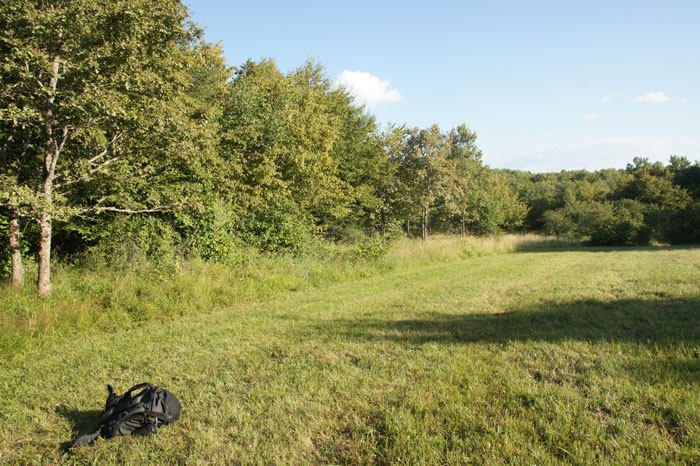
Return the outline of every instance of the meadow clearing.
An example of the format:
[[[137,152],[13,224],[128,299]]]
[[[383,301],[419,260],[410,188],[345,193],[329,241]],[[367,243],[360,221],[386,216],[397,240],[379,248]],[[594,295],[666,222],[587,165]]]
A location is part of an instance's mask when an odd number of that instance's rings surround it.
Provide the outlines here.
[[[0,327],[0,464],[513,464],[700,464],[700,247],[584,248],[528,237],[505,236],[497,239],[432,238],[425,244],[415,240],[398,240],[384,256],[368,259],[256,257],[235,267],[191,261],[160,267],[144,265],[129,272],[116,268],[63,266],[55,272],[55,293],[48,301],[38,302],[30,290],[21,295],[3,288]],[[117,438],[63,454],[64,443],[92,430],[106,399],[108,382],[121,392],[145,380],[173,391],[184,405],[181,419],[150,437]]]

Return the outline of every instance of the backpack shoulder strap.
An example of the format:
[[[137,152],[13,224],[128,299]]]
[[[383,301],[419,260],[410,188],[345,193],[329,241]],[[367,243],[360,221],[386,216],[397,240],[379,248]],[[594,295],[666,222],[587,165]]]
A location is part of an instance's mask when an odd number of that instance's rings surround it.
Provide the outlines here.
[[[66,448],[69,449],[74,447],[93,444],[96,439],[100,436],[100,428],[96,432],[88,434],[83,435],[79,437],[71,443],[72,444]]]
[[[156,388],[153,384],[149,383],[142,383],[132,387],[126,392],[122,395],[122,399],[123,398],[131,397],[131,393],[142,388],[145,388],[152,389]]]

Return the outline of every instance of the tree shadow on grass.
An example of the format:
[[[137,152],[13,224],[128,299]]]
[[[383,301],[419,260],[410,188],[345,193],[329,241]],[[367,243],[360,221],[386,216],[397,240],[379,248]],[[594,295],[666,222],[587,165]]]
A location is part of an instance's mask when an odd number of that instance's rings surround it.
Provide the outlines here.
[[[582,243],[574,243],[564,240],[561,241],[551,240],[549,241],[522,241],[515,247],[515,252],[529,253],[536,252],[589,252],[600,253],[613,252],[636,251],[644,251],[651,252],[655,251],[686,250],[695,250],[700,248],[700,245],[653,246],[595,246]]]
[[[60,444],[60,448],[65,451],[71,446],[73,440],[82,435],[95,432],[102,411],[96,410],[79,410],[63,405],[56,407],[55,412],[69,421],[73,428],[73,438]]]
[[[339,319],[317,325],[318,330],[345,338],[375,341],[393,341],[416,345],[435,342],[453,344],[484,343],[505,343],[517,341],[532,341],[553,342],[567,340],[636,342],[646,344],[700,344],[700,297],[684,299],[659,299],[631,299],[614,301],[584,300],[562,303],[543,302],[498,313],[427,313],[416,318],[396,320],[377,318]]]
[[[516,342],[553,343],[563,341],[636,343],[656,350],[666,348],[672,351],[640,358],[635,357],[627,362],[624,369],[627,374],[645,384],[667,383],[682,384],[700,384],[700,297],[685,299],[632,299],[609,302],[593,300],[584,300],[567,303],[544,303],[522,307],[499,313],[478,313],[464,314],[426,313],[413,318],[400,320],[375,318],[341,319],[316,325],[314,331],[320,331],[332,338],[348,341],[389,342],[406,347],[420,348],[424,344],[461,345],[485,343],[507,344]]]

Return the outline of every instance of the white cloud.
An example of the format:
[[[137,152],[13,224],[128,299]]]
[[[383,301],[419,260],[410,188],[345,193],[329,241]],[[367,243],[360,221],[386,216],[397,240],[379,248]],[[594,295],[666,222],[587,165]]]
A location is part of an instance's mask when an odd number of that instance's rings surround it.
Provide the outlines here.
[[[390,79],[382,80],[378,77],[366,72],[344,70],[335,81],[336,85],[341,85],[347,88],[357,102],[365,104],[369,107],[373,107],[379,104],[397,102],[404,99],[397,89],[392,89]]]
[[[608,103],[612,98],[612,96],[608,95],[606,96],[605,96],[601,99],[603,103]]]
[[[687,104],[688,102],[689,101],[685,98],[680,98],[678,102],[683,104]]]
[[[644,95],[641,95],[634,98],[632,100],[633,103],[649,103],[656,104],[663,103],[667,102],[671,100],[664,92],[660,91],[658,92],[650,92]]]
[[[489,152],[485,151],[485,162],[493,167],[518,169],[536,172],[553,172],[578,169],[596,170],[606,168],[623,168],[637,156],[648,157],[652,162],[659,161],[667,164],[670,154],[685,155],[691,160],[700,159],[700,140],[680,139],[669,137],[645,137],[641,138],[607,138],[556,144],[545,144],[533,139],[523,143],[520,150],[505,154],[488,156]]]
[[[582,116],[582,120],[585,121],[590,121],[595,120],[600,118],[600,115],[596,113],[590,113]]]

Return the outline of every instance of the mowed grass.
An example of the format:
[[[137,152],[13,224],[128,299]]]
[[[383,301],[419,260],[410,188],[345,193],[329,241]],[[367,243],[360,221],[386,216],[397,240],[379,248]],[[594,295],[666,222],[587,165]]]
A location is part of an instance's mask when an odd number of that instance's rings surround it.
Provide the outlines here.
[[[519,239],[488,246],[469,240],[442,238],[424,246],[417,242],[401,242],[372,268],[309,286],[307,281],[263,295],[213,302],[197,311],[161,315],[124,328],[95,325],[79,332],[55,331],[47,343],[26,345],[0,358],[0,464],[662,464],[700,464],[700,248],[574,249],[547,250],[546,244]],[[93,429],[106,398],[108,382],[121,392],[142,381],[151,381],[176,393],[183,404],[182,418],[153,436],[118,438],[63,454],[64,443]],[[223,278],[204,275],[196,284],[204,290],[182,289],[183,296],[195,298]]]

